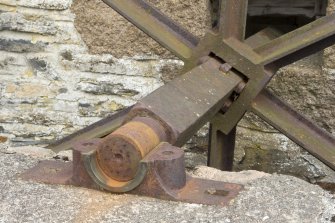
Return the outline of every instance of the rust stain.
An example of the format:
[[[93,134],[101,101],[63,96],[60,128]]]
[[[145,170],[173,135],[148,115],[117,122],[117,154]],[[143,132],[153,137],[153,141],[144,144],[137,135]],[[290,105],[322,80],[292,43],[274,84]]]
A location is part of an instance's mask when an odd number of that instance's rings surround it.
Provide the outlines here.
[[[1,136],[0,137],[0,143],[4,143],[9,139],[7,137]]]

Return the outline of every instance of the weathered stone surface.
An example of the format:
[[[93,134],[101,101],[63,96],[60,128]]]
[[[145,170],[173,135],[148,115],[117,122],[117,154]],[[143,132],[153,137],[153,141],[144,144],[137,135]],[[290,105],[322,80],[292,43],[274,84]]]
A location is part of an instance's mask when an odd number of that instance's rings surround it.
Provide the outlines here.
[[[8,12],[6,13],[1,13],[0,16],[0,30],[8,30],[12,31],[29,32],[36,33],[44,35],[52,35],[56,34],[57,30],[54,22],[49,20],[45,18],[40,18],[31,20],[30,18],[26,18],[23,14],[17,13]]]
[[[327,48],[324,52],[323,60],[324,66],[327,70],[324,71],[330,75],[332,75],[332,76],[334,80],[334,74],[335,72],[333,72],[330,70],[328,69],[335,69],[335,47],[334,46]],[[328,3],[327,13],[330,14],[335,13],[335,0],[329,0]]]
[[[261,178],[268,177],[272,176],[271,175],[267,173],[253,170],[250,170],[238,172],[225,172],[212,168],[205,166],[197,166],[193,172],[192,173],[193,176],[206,179],[212,180],[216,180],[224,182],[228,182],[245,185],[250,183]]]
[[[25,57],[22,56],[15,53],[10,53],[2,51],[2,53],[1,51],[2,56],[0,60],[0,70],[4,70],[2,71],[9,70],[7,71],[15,70],[15,68],[21,67],[26,65],[26,62]]]
[[[78,107],[78,103],[76,102],[71,102],[59,100],[55,102],[53,106],[53,110],[56,111],[66,112],[77,113]]]
[[[328,2],[328,6],[327,11],[329,14],[332,13],[334,13],[335,11],[335,1],[333,0],[329,0]]]
[[[39,52],[44,51],[44,50],[47,45],[46,43],[40,42],[33,43],[30,41],[21,39],[17,40],[11,39],[6,39],[0,38],[0,50],[2,50],[12,52],[17,52],[21,53],[30,52]]]
[[[35,69],[39,71],[43,71],[42,72],[47,70],[47,61],[46,61],[42,59],[36,58],[32,58],[28,60],[30,61],[29,62],[31,66]]]
[[[41,126],[29,124],[16,124],[14,128],[10,126],[12,124],[8,123],[4,123],[3,125],[5,130],[5,132],[4,136],[8,138],[8,141],[10,141],[11,145],[16,146],[31,145],[42,144],[46,144],[50,143],[51,138],[50,135],[60,135],[64,126],[56,125],[51,129],[44,126]],[[7,130],[5,129],[10,129],[10,134],[7,134]]]
[[[8,139],[8,138],[4,136],[0,136],[0,143],[5,143]]]
[[[292,175],[310,182],[315,182],[323,179],[327,176],[334,176],[335,173],[311,155],[306,152],[303,152],[301,148],[284,136],[278,133],[267,131],[259,132],[245,128],[239,128],[238,131],[239,139],[236,146],[234,168],[237,171],[248,169],[263,171],[270,173],[276,173]]]
[[[327,68],[331,69],[335,69],[335,47],[330,47],[326,49],[325,48],[324,55],[324,66]]]
[[[119,83],[97,82],[90,80],[82,80],[79,84],[77,89],[87,93],[90,93],[99,95],[104,94],[111,95],[130,96],[134,96],[140,93],[134,90],[128,89],[123,86],[123,84]]]
[[[72,2],[71,0],[19,0],[12,2],[14,1],[8,0],[2,0],[2,3],[7,4],[13,6],[20,6],[36,8],[40,9],[55,10],[64,10],[69,8]]]
[[[321,66],[321,58],[322,54],[317,54],[313,56],[285,68],[280,71],[272,82],[270,88],[284,100],[291,104],[299,111],[316,122],[322,127],[331,133],[335,133],[335,113],[331,112],[335,110],[334,99],[335,91],[334,87],[335,81],[328,73],[322,72]]]
[[[193,148],[184,149],[185,155],[185,166],[188,170],[192,171],[196,169],[197,166],[203,166],[207,165],[207,155],[206,150],[196,147],[191,147]]]
[[[262,129],[260,128],[252,129],[247,126],[238,128],[237,135],[238,137],[235,150],[234,163],[234,171],[252,170],[263,171],[269,173],[274,173],[285,174],[295,176],[312,183],[319,182],[335,182],[335,172],[314,157],[303,150],[289,139],[276,131],[269,129]],[[196,166],[203,165],[207,165],[207,142],[205,137],[195,137],[194,142],[189,142],[185,149],[186,167],[190,170],[195,170]],[[258,122],[254,122],[253,123],[258,124]]]
[[[28,63],[30,67],[32,74],[30,74],[34,76],[37,78],[41,78],[47,82],[52,81],[50,82],[57,81],[61,81],[63,75],[59,73],[61,72],[55,66],[54,61],[50,58],[43,56],[27,56]],[[51,90],[49,91],[54,90],[54,85],[53,87],[49,88]],[[53,92],[50,96],[54,95],[54,93]]]
[[[178,60],[162,60],[157,56],[138,56],[129,58],[125,58],[119,59],[109,54],[94,55],[88,54],[80,54],[73,52],[69,50],[64,50],[66,51],[61,52],[61,62],[65,69],[70,70],[78,70],[84,72],[104,74],[111,74],[127,76],[133,76],[150,77],[159,78],[165,81],[167,73],[167,66],[169,69],[169,75],[175,76],[179,73],[175,71],[182,67],[183,63]]]
[[[182,70],[183,64],[181,63],[175,64],[177,63],[166,63],[165,65],[160,68],[161,78],[164,83],[166,83],[172,80],[180,74],[180,73],[176,71],[178,71]]]
[[[116,58],[111,55],[92,55],[88,54],[78,55],[79,54],[73,55],[72,51],[65,51],[61,53],[63,66],[67,69],[76,69],[85,72],[89,72],[100,73],[104,74],[113,73],[121,75],[126,75],[126,68],[123,64],[119,64]]]
[[[9,123],[12,122],[17,121],[21,123],[27,123],[37,125],[56,125],[57,123],[56,121],[51,118],[48,114],[43,113],[39,113],[31,112],[27,111],[26,113],[19,118],[14,119],[10,120],[12,119],[1,120],[4,121],[5,121]]]
[[[109,112],[112,111],[117,111],[121,110],[126,107],[114,101],[102,101],[98,102],[94,101],[89,101],[84,99],[84,100],[79,101],[79,114],[82,116],[100,117],[104,117],[111,113]]]
[[[14,94],[16,98],[27,98],[44,96],[48,96],[49,92],[45,87],[37,83],[24,83],[26,84],[14,85],[7,85],[6,91],[8,92],[6,93],[12,93]]]
[[[71,8],[76,15],[75,25],[78,31],[89,48],[90,52],[94,54],[109,53],[117,57],[140,55],[144,54],[151,55],[160,55],[164,57],[173,57],[167,51],[158,45],[155,41],[148,39],[146,35],[131,24],[107,6],[102,1],[96,0],[91,1],[79,0],[75,0]],[[210,19],[207,0],[172,0],[166,1],[150,0],[149,2],[196,35],[202,36],[210,24]]]
[[[335,215],[335,206],[334,197],[319,187],[300,180],[296,178],[280,175],[267,176],[266,174],[253,172],[253,178],[245,173],[236,173],[236,178],[245,177],[245,190],[226,207],[212,206],[165,201],[161,200],[124,194],[118,195],[92,190],[67,186],[41,184],[33,182],[28,182],[18,179],[18,175],[27,169],[37,164],[40,159],[53,159],[53,154],[38,149],[28,148],[5,148],[0,145],[0,179],[0,189],[0,204],[1,210],[0,221],[7,222],[138,222],[220,222],[224,223],[235,222],[239,223],[250,222],[272,222],[276,223],[289,222],[332,222]],[[206,169],[209,178],[217,180],[227,179],[227,173],[213,170],[214,176],[210,169]],[[229,179],[233,179],[230,172]],[[264,176],[259,179],[257,175]],[[198,176],[204,177],[200,173]]]

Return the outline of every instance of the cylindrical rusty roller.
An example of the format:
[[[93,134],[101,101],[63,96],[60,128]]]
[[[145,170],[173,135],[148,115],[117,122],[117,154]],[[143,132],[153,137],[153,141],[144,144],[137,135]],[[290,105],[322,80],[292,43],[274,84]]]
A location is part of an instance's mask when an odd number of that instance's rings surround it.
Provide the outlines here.
[[[102,171],[109,177],[115,180],[125,182],[133,179],[139,167],[139,164],[143,157],[156,147],[161,142],[166,141],[167,136],[165,130],[159,122],[149,117],[136,117],[136,118],[125,124],[103,139],[97,151],[97,160]]]

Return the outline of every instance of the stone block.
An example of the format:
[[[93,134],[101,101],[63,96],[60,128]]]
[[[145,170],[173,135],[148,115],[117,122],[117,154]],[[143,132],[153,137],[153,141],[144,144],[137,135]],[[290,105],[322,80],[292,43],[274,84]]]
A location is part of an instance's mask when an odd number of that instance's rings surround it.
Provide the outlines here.
[[[6,13],[1,13],[0,16],[0,30],[6,30],[22,32],[35,33],[45,35],[54,35],[57,33],[57,29],[54,22],[45,18],[40,18],[31,20],[29,17],[25,17],[24,15],[19,13],[8,12]]]
[[[46,96],[50,95],[51,92],[49,91],[48,87],[38,83],[23,83],[21,84],[11,84],[6,87],[6,91],[7,93],[11,93],[17,98],[30,98],[37,97]]]
[[[77,89],[82,91],[86,93],[89,93],[99,95],[116,95],[130,97],[139,94],[139,92],[133,89],[124,88],[126,87],[121,83],[120,83],[98,82],[94,80],[84,80],[86,81],[81,81],[78,85]]]
[[[101,101],[96,102],[94,101],[88,101],[84,99],[79,101],[79,113],[81,116],[92,117],[106,117],[107,115],[125,108],[125,106],[114,101],[115,100]]]
[[[0,70],[6,70],[11,71],[9,70],[14,68],[12,67],[21,67],[26,66],[26,60],[24,56],[19,54],[6,52],[2,51],[4,52],[1,52],[0,61]]]
[[[326,68],[331,69],[335,69],[335,46],[333,46],[328,48],[324,51],[323,62],[324,62],[323,66]],[[330,14],[335,13],[335,0],[329,0],[328,3],[327,13]]]
[[[69,8],[72,2],[71,0],[18,0],[17,2],[16,0],[16,5],[35,8],[41,9],[54,10],[64,10]],[[6,1],[13,2],[9,0],[8,0],[4,0]]]
[[[77,112],[78,108],[78,103],[74,102],[58,101],[56,101],[53,106],[53,110],[56,111],[68,112],[76,114],[75,113]]]
[[[322,72],[321,63],[322,65],[322,53],[320,53],[300,61],[279,71],[275,78],[271,83],[270,88],[279,96],[290,104],[300,112],[309,118],[313,120],[322,127],[331,133],[335,133],[335,113],[330,111],[335,111],[334,98],[335,93],[334,88],[335,80],[331,78],[331,76],[326,73]]]
[[[329,175],[332,171],[311,155],[304,151],[289,139],[277,132],[265,131],[258,131],[240,127],[238,130],[238,135],[237,148],[235,151],[234,170],[237,171],[248,169],[263,171],[270,173],[276,173],[292,175],[313,183]]]
[[[183,64],[180,60],[162,60],[156,56],[140,56],[129,58],[125,58],[119,59],[109,54],[96,55],[76,53],[71,50],[64,50],[60,52],[60,56],[61,64],[65,70],[78,70],[83,72],[87,72],[101,74],[111,74],[127,76],[159,77],[163,80],[167,81],[170,80],[178,74],[177,70],[182,68]]]
[[[52,129],[48,126],[39,125],[24,123],[15,123],[15,125],[13,125],[9,123],[4,123],[3,126],[5,127],[6,131],[10,132],[12,136],[11,136],[10,140],[12,145],[28,145],[41,144],[50,143],[50,139],[52,139],[56,136],[60,136],[59,135],[63,136],[63,132],[64,126],[62,125],[54,125]],[[49,137],[52,136],[51,138]]]
[[[335,69],[335,47],[334,46],[330,47],[326,49],[325,48],[323,60],[324,64],[323,64],[325,68]]]
[[[126,69],[125,65],[119,62],[116,58],[111,55],[100,55],[80,54],[76,54],[70,51],[64,51],[60,53],[62,64],[65,69],[81,70],[79,71],[88,72],[106,74],[111,73],[121,75],[126,75]]]
[[[8,139],[8,138],[4,136],[0,136],[0,143],[5,143]]]
[[[328,6],[327,10],[328,14],[334,13],[335,11],[335,0],[328,0]]]
[[[5,51],[22,53],[31,52],[39,52],[44,51],[46,47],[48,44],[43,42],[37,41],[39,42],[34,43],[30,41],[22,39],[12,39],[0,38],[0,50],[4,50]]]
[[[26,56],[29,66],[32,75],[39,79],[48,80],[47,82],[51,82],[54,83],[54,81],[60,81],[63,75],[60,73],[64,71],[60,71],[57,67],[58,67],[58,61],[54,61],[56,60],[50,56],[44,56],[28,55],[30,56]]]
[[[28,60],[30,61],[29,62],[33,69],[35,69],[35,70],[44,72],[47,71],[47,65],[48,67],[47,61],[39,58],[32,58]]]

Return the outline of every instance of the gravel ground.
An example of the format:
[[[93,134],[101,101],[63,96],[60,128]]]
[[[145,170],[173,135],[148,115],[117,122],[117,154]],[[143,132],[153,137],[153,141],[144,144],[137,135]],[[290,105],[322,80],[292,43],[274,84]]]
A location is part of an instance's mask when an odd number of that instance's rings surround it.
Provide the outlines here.
[[[198,167],[193,174],[200,177],[242,183],[247,188],[227,207],[211,206],[164,201],[155,199],[130,195],[117,195],[76,187],[56,185],[48,185],[23,181],[18,178],[18,174],[38,163],[42,159],[51,159],[55,155],[50,151],[34,147],[24,148],[0,148],[0,222],[244,222],[335,222],[335,200],[333,196],[319,187],[290,176],[280,175],[271,175],[255,171],[246,171],[239,173],[226,173],[206,167]]]

